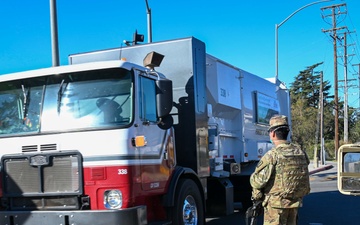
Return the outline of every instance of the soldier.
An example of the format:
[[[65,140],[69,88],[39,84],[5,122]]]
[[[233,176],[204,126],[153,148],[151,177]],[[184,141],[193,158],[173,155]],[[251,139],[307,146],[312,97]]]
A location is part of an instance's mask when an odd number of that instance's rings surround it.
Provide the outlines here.
[[[274,147],[263,156],[259,162],[254,172],[250,178],[250,182],[253,189],[252,196],[253,200],[263,200],[262,204],[264,208],[264,225],[297,225],[298,215],[298,208],[302,206],[302,198],[310,192],[309,173],[308,169],[309,161],[307,154],[298,146],[287,141],[287,137],[289,132],[287,117],[282,115],[275,115],[270,120],[269,135]]]

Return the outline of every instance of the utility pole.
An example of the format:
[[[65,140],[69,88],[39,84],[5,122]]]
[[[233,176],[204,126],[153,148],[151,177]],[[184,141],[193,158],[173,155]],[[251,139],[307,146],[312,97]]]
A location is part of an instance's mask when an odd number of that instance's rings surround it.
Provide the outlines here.
[[[347,73],[347,32],[345,32],[344,35],[344,143],[348,143],[348,98]]]
[[[324,104],[323,87],[323,71],[321,71],[320,74],[320,157],[321,165],[325,165],[325,159],[324,142],[323,131],[324,119],[324,115],[323,117],[324,111]]]
[[[335,126],[334,143],[335,147],[334,151],[335,155],[335,158],[337,158],[337,153],[339,146],[339,115],[338,94],[338,83],[337,52],[337,30],[345,28],[343,27],[338,28],[337,25],[336,17],[340,14],[346,14],[346,12],[341,12],[341,7],[346,6],[346,3],[343,4],[334,5],[330,6],[321,8],[322,11],[326,10],[331,9],[332,13],[331,15],[332,19],[332,29],[328,30],[323,30],[323,32],[327,32],[332,31],[333,44],[334,58],[334,105],[335,115],[334,120]]]
[[[319,127],[321,111],[320,112],[321,108],[320,105],[321,99],[319,95],[318,108],[317,121],[316,126],[315,139],[314,156],[314,168],[318,168],[318,148],[317,150],[319,135]],[[321,94],[321,89],[320,92]]]
[[[348,71],[347,67],[348,61],[348,56],[352,56],[350,55],[348,55],[347,49],[349,45],[348,46],[347,39],[347,34],[352,32],[350,32],[348,31],[343,33],[343,36],[344,37],[340,38],[344,40],[344,53],[343,57],[344,61],[344,81],[343,79],[344,84],[343,89],[344,87],[344,108],[343,112],[344,122],[344,143],[348,143],[349,129],[348,114],[348,87],[349,89],[348,82],[354,79],[348,79]]]
[[[321,165],[325,165],[325,160],[323,131],[323,115],[324,111],[323,106],[324,101],[323,92],[323,71],[321,71],[319,77],[320,75],[320,85],[319,92],[318,109],[317,122],[315,138],[314,158],[314,168],[318,168],[319,164],[317,147],[319,140],[319,132],[320,134],[320,159]]]

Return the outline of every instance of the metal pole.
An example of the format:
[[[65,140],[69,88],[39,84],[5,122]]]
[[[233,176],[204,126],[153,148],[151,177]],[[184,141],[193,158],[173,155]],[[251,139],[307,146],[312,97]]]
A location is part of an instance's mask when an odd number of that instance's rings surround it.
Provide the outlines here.
[[[323,1],[318,1],[311,3],[308,4],[298,9],[291,14],[280,23],[275,25],[275,60],[276,63],[275,64],[276,69],[275,72],[276,76],[275,77],[277,81],[278,77],[278,30],[281,26],[283,24],[293,16],[297,13],[303,9],[315,4],[332,1],[334,0],[321,0]]]
[[[337,159],[337,153],[339,146],[339,114],[338,95],[338,76],[337,57],[337,40],[336,23],[336,19],[335,14],[336,16],[335,8],[332,8],[333,29],[333,42],[334,62],[334,103],[335,113],[334,117],[335,129],[334,145],[335,149],[334,156],[335,154],[335,159]]]
[[[348,83],[347,76],[347,34],[345,31],[344,36],[344,143],[348,143],[348,130],[349,132],[348,125],[348,88],[347,81]]]
[[[323,165],[325,164],[325,160],[324,143],[323,131],[324,119],[324,104],[323,87],[323,71],[321,71],[320,74],[320,110],[321,108],[320,114],[321,112],[320,117],[320,153],[321,165]]]
[[[51,31],[52,49],[52,64],[55,68],[55,66],[59,66],[59,57],[58,38],[57,17],[56,2],[56,0],[50,0],[50,11],[51,27]]]
[[[152,41],[152,26],[151,13],[151,9],[148,4],[148,0],[145,0],[146,4],[147,12],[147,21],[148,37],[148,43],[151,43]]]
[[[321,96],[319,96],[318,108],[317,121],[316,126],[315,139],[314,156],[314,168],[318,168],[318,152],[317,145],[318,147],[319,134],[321,115],[321,100]]]
[[[275,79],[275,83],[278,79],[278,31],[279,25],[277,24],[275,24],[275,68],[276,66],[275,72],[276,76]]]

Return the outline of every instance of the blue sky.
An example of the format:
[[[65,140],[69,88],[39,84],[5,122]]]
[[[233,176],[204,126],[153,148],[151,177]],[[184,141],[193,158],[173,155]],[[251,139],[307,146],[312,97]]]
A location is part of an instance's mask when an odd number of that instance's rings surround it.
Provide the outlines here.
[[[193,36],[206,43],[207,52],[240,68],[265,78],[275,77],[275,24],[279,24],[298,9],[317,0],[271,0],[225,0],[221,1],[199,0],[166,1],[156,0],[148,0],[152,13],[152,35],[153,42]],[[359,85],[357,75],[359,67],[354,65],[360,63],[359,41],[360,15],[358,11],[360,7],[360,0],[335,0],[306,7],[297,13],[278,29],[279,78],[289,86],[299,72],[316,63],[325,62],[318,69],[324,71],[324,78],[333,84],[334,78],[333,70],[334,66],[332,37],[321,30],[331,29],[331,17],[322,18],[322,13],[328,15],[332,12],[328,10],[323,11],[319,8],[332,5],[346,3],[347,7],[341,8],[348,13],[337,18],[338,26],[347,26],[352,33],[348,34],[348,55],[356,54],[348,57],[348,79],[357,79],[348,85]],[[147,43],[147,20],[145,0],[96,0],[57,0],[59,49],[61,66],[68,64],[68,54],[120,47],[124,40],[131,40],[135,30],[144,35]],[[9,1],[0,1],[0,74],[15,72],[52,66],[49,0],[26,1],[22,0],[13,0]],[[359,107],[358,87],[349,88],[349,106]],[[339,80],[344,80],[343,60],[340,56],[338,70]],[[343,83],[339,83],[339,96],[343,101]],[[343,52],[343,48],[338,48],[339,57]]]

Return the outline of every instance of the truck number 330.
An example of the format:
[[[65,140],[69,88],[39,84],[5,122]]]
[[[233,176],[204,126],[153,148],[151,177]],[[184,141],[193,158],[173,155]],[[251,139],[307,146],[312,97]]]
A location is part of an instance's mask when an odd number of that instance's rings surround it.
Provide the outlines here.
[[[118,169],[118,175],[123,175],[128,174],[128,173],[127,169]]]

